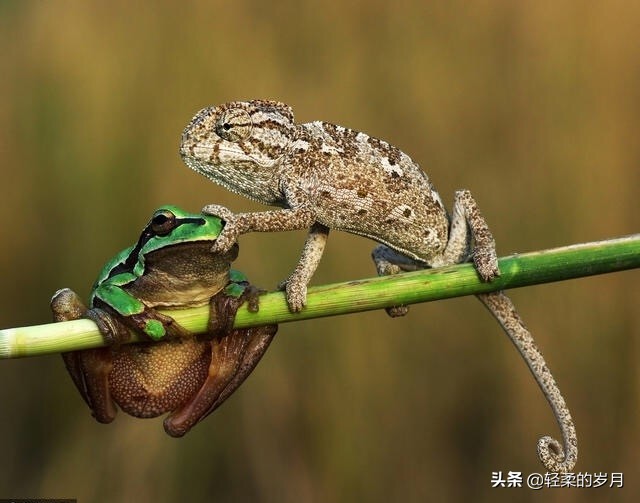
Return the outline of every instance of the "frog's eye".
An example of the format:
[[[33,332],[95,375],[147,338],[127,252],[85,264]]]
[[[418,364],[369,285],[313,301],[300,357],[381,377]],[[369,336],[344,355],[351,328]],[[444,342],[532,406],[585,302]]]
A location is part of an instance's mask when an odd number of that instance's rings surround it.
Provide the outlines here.
[[[250,115],[246,110],[239,108],[233,108],[224,111],[218,119],[216,125],[216,134],[225,140],[233,142],[238,142],[248,138],[251,132],[252,122]]]
[[[152,232],[156,235],[163,236],[169,233],[177,226],[177,222],[175,214],[170,211],[165,209],[161,209],[156,212],[153,216],[151,222],[151,228]]]

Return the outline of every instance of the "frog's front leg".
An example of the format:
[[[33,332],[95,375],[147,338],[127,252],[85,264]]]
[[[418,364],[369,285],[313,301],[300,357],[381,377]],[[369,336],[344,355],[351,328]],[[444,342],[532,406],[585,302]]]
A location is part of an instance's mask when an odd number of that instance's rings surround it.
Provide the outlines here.
[[[125,324],[135,332],[144,334],[152,340],[157,341],[167,337],[175,338],[180,337],[187,337],[192,334],[182,327],[171,317],[164,315],[152,308],[148,307],[141,301],[117,285],[105,283],[94,289],[94,305],[103,311],[112,312]]]
[[[109,423],[116,417],[117,409],[111,396],[108,378],[113,365],[113,358],[109,347],[62,353],[62,357],[66,367],[82,397],[88,406],[96,420],[102,423]],[[55,321],[69,321],[87,317],[97,322],[103,335],[111,344],[122,337],[123,331],[128,334],[126,328],[120,325],[106,313],[91,311],[87,309],[77,294],[69,289],[62,289],[55,293],[51,301],[51,307]],[[106,327],[110,332],[105,331]]]
[[[182,338],[191,336],[192,334],[180,325],[171,317],[163,314],[152,308],[145,308],[143,312],[129,316],[122,321],[128,324],[135,331],[149,336],[152,340],[157,341],[168,338]]]

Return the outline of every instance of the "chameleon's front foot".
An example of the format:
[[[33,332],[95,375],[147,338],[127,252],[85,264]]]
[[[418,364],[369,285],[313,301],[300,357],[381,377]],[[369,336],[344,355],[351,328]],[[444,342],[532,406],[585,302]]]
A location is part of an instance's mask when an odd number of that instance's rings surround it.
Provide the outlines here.
[[[236,215],[227,208],[220,205],[213,204],[205,206],[202,210],[202,213],[208,215],[217,216],[224,222],[224,226],[211,248],[211,252],[215,254],[224,254],[231,250],[231,249],[237,241],[240,234]]]

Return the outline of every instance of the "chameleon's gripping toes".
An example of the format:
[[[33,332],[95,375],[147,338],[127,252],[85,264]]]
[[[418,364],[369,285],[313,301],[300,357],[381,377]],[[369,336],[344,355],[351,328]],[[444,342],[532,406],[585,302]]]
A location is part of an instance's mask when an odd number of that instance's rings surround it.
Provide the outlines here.
[[[471,257],[481,278],[488,282],[499,274],[493,237],[470,192],[465,190],[456,192],[452,214],[447,213],[441,199],[427,176],[409,156],[386,142],[347,128],[323,122],[295,124],[291,107],[279,102],[257,100],[246,102],[233,102],[200,110],[184,130],[180,152],[187,165],[227,189],[268,205],[279,206],[284,210],[234,214],[222,206],[210,205],[203,210],[226,219],[226,224],[214,247],[217,252],[233,245],[239,234],[255,231],[270,232],[310,228],[299,263],[285,283],[288,305],[294,313],[304,307],[308,283],[319,263],[331,228],[365,236],[382,243],[372,252],[378,273],[384,275],[427,267],[438,267],[463,262]],[[555,413],[563,435],[563,446],[549,437],[542,438],[538,447],[540,459],[549,471],[571,471],[577,459],[577,440],[569,411],[535,343],[505,295],[500,292],[478,296],[501,324],[526,361]],[[399,306],[388,311],[392,315],[403,315],[407,307]]]

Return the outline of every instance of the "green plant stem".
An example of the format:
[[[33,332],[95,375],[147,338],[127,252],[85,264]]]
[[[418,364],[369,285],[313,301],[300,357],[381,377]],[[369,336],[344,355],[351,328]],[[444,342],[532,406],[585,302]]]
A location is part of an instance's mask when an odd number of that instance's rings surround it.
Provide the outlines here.
[[[240,328],[275,323],[279,323],[379,309],[395,305],[404,305],[532,285],[631,269],[640,267],[640,233],[625,237],[509,256],[499,259],[501,276],[489,284],[480,281],[472,264],[462,264],[444,268],[422,270],[389,277],[379,277],[314,287],[309,289],[307,305],[301,313],[289,313],[283,292],[272,292],[261,296],[259,313],[251,313],[243,305],[236,315],[235,327]],[[41,355],[104,346],[103,338],[92,321],[80,320],[35,326],[0,330],[0,359]],[[181,310],[163,311],[193,333],[205,333],[208,317],[208,306]]]

